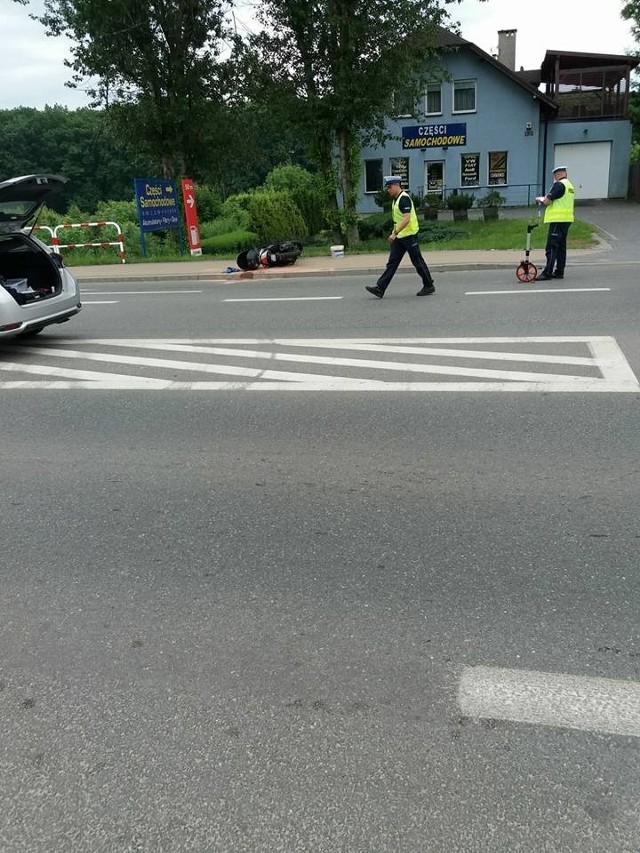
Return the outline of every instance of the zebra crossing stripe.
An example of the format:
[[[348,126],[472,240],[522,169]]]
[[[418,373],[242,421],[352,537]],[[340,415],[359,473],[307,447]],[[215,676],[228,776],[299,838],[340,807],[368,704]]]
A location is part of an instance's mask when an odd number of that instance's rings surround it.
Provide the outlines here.
[[[638,393],[640,385],[614,338],[607,336],[586,337],[406,339],[231,339],[97,339],[74,341],[74,348],[62,344],[12,346],[12,362],[0,362],[0,371],[52,378],[85,381],[96,389],[106,382],[110,387],[171,389],[178,390],[346,390],[410,392],[476,392],[499,391],[522,392],[595,392]],[[86,377],[74,366],[52,364],[55,360],[111,365],[111,372],[89,371]],[[37,386],[37,380],[8,377],[2,388]],[[221,380],[198,379],[197,373],[226,377]],[[193,373],[183,381],[177,374]],[[539,345],[554,347],[548,353]],[[26,357],[23,362],[16,359],[15,354]],[[122,373],[112,372],[121,365]],[[36,358],[44,363],[34,364]]]
[[[627,681],[525,670],[504,669],[480,666],[463,668],[458,693],[458,704],[463,714],[471,718],[502,720],[526,724],[550,726],[620,735],[640,737],[640,683]]]

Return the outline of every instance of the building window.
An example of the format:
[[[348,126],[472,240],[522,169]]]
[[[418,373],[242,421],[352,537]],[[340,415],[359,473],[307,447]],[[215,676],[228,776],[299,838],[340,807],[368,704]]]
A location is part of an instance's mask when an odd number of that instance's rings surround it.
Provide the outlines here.
[[[365,193],[374,193],[382,189],[383,183],[383,159],[376,159],[374,160],[365,160]]]
[[[390,158],[390,170],[389,174],[398,176],[402,178],[402,186],[405,190],[409,188],[409,157]]]
[[[476,110],[476,82],[467,80],[465,81],[454,81],[453,88],[453,113],[472,112]]]
[[[473,187],[478,187],[480,184],[480,156],[477,152],[473,154],[465,154],[461,155],[461,174],[460,185],[462,188]]]
[[[508,182],[507,168],[508,156],[507,152],[489,152],[488,159],[488,185],[506,185]]]
[[[442,87],[440,83],[428,84],[425,95],[425,111],[426,115],[438,115],[442,114]]]

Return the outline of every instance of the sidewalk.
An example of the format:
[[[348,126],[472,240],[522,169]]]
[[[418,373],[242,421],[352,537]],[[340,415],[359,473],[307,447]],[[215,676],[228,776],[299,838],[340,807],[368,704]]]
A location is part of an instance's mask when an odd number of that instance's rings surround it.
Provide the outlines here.
[[[304,252],[294,265],[287,267],[264,268],[253,272],[224,272],[229,267],[237,267],[236,259],[192,260],[69,267],[80,284],[119,281],[237,281],[250,279],[287,278],[299,279],[305,277],[349,275],[369,275],[378,277],[386,265],[388,254],[384,253],[346,255],[342,258],[322,257],[305,257]],[[516,269],[525,254],[523,250],[503,250],[429,251],[428,246],[422,246],[423,252],[432,272],[504,269]],[[611,247],[604,243],[596,248],[569,251],[568,262],[572,264],[603,262]],[[530,260],[540,268],[545,264],[543,249],[531,251]],[[416,273],[409,260],[405,257],[398,272]]]

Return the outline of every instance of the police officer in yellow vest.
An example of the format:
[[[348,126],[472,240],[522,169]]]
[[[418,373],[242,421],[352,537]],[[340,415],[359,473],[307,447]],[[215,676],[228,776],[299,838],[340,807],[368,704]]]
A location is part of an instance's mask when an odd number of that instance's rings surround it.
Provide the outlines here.
[[[414,204],[409,194],[402,189],[402,179],[397,175],[385,177],[384,183],[389,195],[393,197],[392,208],[393,229],[388,239],[391,244],[389,257],[385,270],[375,285],[366,286],[366,290],[378,298],[382,298],[405,253],[408,253],[411,261],[422,281],[424,287],[416,294],[420,296],[434,294],[435,288],[432,276],[420,250],[417,237],[419,226]]]
[[[545,206],[544,223],[550,223],[545,251],[546,255],[546,264],[544,270],[535,279],[539,281],[554,279],[563,279],[566,262],[566,246],[568,230],[574,219],[574,209],[575,191],[574,187],[567,177],[567,166],[558,166],[553,169],[554,183],[546,196],[537,197],[535,201]]]

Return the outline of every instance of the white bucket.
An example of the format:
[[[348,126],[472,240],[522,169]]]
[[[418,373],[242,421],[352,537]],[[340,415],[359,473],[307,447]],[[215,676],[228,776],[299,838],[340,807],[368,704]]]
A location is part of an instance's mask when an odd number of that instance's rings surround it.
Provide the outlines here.
[[[331,258],[340,258],[344,257],[344,245],[334,245],[330,247],[331,251]]]

